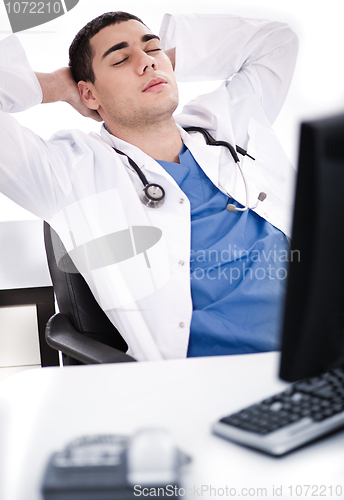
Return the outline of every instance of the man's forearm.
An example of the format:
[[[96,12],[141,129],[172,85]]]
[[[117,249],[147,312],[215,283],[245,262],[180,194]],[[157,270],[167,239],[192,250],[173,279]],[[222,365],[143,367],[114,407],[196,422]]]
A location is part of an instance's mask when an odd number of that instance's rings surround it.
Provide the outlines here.
[[[81,100],[77,84],[74,80],[68,67],[63,67],[51,73],[35,73],[41,87],[43,95],[42,103],[51,103],[61,101],[67,102],[69,104],[77,111],[84,116],[89,117],[98,121],[102,121],[102,120],[98,113],[86,107]]]
[[[52,73],[35,73],[38,80],[42,89],[43,94],[43,98],[42,103],[49,103],[61,101],[65,101],[68,95],[68,90],[66,82],[63,80],[59,74],[59,70]],[[68,68],[61,68],[64,69],[68,71]]]

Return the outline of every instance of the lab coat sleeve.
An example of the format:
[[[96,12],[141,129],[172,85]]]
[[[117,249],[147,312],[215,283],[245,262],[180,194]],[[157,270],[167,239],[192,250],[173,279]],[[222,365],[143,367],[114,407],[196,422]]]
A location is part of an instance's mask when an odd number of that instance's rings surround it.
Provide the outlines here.
[[[164,50],[176,47],[176,62],[175,73],[178,81],[232,80],[228,88],[233,96],[246,97],[251,93],[260,99],[263,108],[270,122],[274,121],[285,99],[291,80],[295,64],[298,46],[297,37],[287,24],[257,19],[247,19],[227,14],[165,14],[161,28],[160,35]]]
[[[0,42],[0,110],[11,113],[22,111],[42,102],[42,91],[37,78],[30,66],[28,62],[24,51],[19,41],[14,34]]]
[[[30,130],[20,125],[10,113],[22,111],[42,102],[42,91],[38,81],[26,58],[25,53],[18,39],[13,35],[0,42],[0,191],[15,202],[41,218],[49,218],[57,211],[61,201],[71,189],[70,180],[70,170],[81,155],[71,153],[76,147],[73,140],[61,141],[58,137],[52,141],[45,141]]]

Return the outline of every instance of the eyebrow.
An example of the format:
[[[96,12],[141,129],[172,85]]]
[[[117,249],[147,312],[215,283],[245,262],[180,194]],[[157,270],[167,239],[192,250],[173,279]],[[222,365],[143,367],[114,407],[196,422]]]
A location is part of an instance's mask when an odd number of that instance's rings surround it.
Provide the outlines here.
[[[129,47],[129,43],[127,42],[121,42],[117,44],[116,44],[111,47],[102,55],[102,59],[103,59],[109,55],[110,53]],[[160,39],[157,35],[151,34],[146,34],[141,37],[141,42],[145,43],[153,39],[155,39],[160,40]]]

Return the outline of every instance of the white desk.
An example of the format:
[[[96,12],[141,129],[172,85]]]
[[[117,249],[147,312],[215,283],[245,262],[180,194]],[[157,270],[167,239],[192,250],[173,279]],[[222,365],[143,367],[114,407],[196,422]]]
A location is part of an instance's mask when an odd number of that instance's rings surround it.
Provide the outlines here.
[[[340,432],[326,439],[284,457],[276,459],[241,447],[210,434],[210,426],[215,420],[231,412],[283,389],[286,385],[277,379],[278,356],[274,353],[253,355],[194,359],[171,361],[40,369],[18,374],[2,382],[0,386],[0,484],[4,491],[0,493],[0,498],[6,500],[39,500],[41,479],[48,456],[76,437],[87,434],[108,433],[130,434],[142,426],[163,426],[172,431],[178,446],[194,458],[183,485],[187,487],[206,485],[216,488],[235,488],[238,494],[220,498],[242,498],[247,491],[241,488],[266,488],[266,494],[246,495],[251,498],[312,498],[310,489],[307,496],[295,494],[296,485],[325,485],[329,487],[342,486],[344,495],[344,432]],[[204,493],[201,497],[199,489],[199,495],[184,498],[200,498],[210,500],[221,497]],[[331,499],[340,498],[327,489],[323,498]],[[276,488],[282,485],[282,495],[276,495]],[[294,493],[291,497],[289,486],[294,486]]]

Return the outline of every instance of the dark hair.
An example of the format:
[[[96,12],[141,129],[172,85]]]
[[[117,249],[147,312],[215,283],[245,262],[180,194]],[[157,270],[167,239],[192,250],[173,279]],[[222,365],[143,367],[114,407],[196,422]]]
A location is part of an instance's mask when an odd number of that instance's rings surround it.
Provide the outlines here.
[[[134,15],[124,12],[108,12],[94,19],[88,23],[78,32],[69,48],[69,65],[74,79],[77,83],[81,80],[86,81],[95,82],[95,76],[92,65],[94,55],[89,40],[105,27],[118,23],[130,20],[135,20],[144,24],[141,19],[140,19]]]

